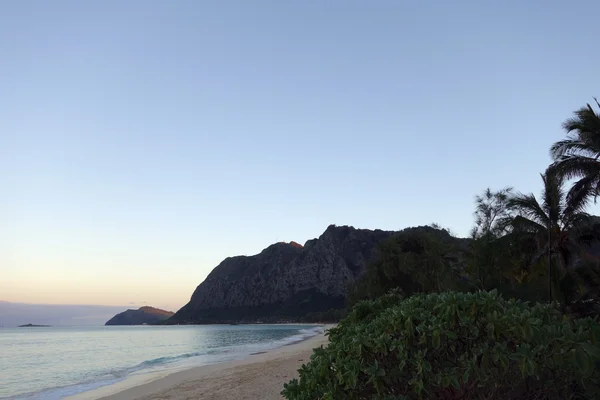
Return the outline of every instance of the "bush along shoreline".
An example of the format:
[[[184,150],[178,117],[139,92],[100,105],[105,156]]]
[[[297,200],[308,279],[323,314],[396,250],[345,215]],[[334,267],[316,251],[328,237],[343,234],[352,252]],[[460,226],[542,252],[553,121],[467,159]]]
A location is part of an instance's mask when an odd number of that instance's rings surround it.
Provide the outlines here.
[[[300,376],[285,385],[281,395],[291,400],[326,399],[497,399],[600,399],[600,328],[595,318],[568,318],[553,304],[530,303],[512,299],[507,301],[497,291],[468,293],[449,292],[417,295],[404,299],[398,289],[378,298],[357,303],[346,318],[328,332],[330,342],[328,346],[315,349],[310,361],[299,370]]]
[[[489,188],[475,198],[475,225],[468,240],[455,238],[450,232],[436,225],[405,230],[390,237],[379,246],[378,257],[368,264],[364,275],[350,287],[347,299],[350,311],[337,327],[329,331],[330,344],[315,350],[310,361],[299,370],[299,377],[284,385],[282,395],[291,400],[326,399],[550,399],[600,399],[600,218],[587,213],[588,205],[600,197],[600,112],[600,102],[577,109],[562,125],[568,136],[551,146],[552,163],[541,175],[543,186],[540,196],[517,192],[510,186],[494,192]]]

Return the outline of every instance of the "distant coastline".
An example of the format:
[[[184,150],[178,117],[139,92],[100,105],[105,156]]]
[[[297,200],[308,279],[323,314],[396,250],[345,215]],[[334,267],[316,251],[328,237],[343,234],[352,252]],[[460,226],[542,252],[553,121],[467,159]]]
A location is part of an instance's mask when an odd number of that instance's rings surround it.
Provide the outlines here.
[[[169,318],[174,315],[174,312],[164,310],[148,306],[144,306],[136,310],[134,309],[129,309],[116,315],[105,323],[106,326],[115,325],[150,325],[157,324],[168,319]]]
[[[51,327],[51,325],[42,325],[34,324],[28,323],[30,324],[21,325],[17,326],[20,328],[27,327]]]

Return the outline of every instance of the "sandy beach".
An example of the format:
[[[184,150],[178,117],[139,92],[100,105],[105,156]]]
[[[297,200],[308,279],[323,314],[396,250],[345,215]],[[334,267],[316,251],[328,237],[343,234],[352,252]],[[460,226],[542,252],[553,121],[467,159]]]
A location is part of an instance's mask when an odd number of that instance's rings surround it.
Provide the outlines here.
[[[69,397],[68,400],[128,400],[141,399],[160,400],[167,399],[171,400],[198,399],[222,400],[241,399],[253,400],[260,399],[282,399],[280,393],[283,388],[283,384],[298,376],[298,370],[302,364],[308,362],[313,348],[327,344],[327,338],[323,333],[303,341],[264,353],[252,355],[243,360],[198,367],[168,374],[143,376],[135,380],[127,380],[117,384]]]

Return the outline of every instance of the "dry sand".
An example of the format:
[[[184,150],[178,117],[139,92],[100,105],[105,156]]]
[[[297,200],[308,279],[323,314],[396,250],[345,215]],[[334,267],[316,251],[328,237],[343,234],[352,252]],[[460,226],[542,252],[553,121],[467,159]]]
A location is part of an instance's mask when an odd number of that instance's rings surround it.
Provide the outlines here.
[[[298,370],[301,365],[308,362],[313,348],[328,344],[324,333],[301,342],[260,354],[250,356],[246,359],[190,369],[169,374],[141,377],[136,381],[127,380],[118,384],[101,388],[67,398],[71,400],[90,400],[94,399],[113,400],[130,400],[139,399],[160,400],[167,399],[172,400],[195,399],[225,400],[244,399],[250,400],[265,399],[282,399],[280,393],[283,388],[283,384],[298,376]]]

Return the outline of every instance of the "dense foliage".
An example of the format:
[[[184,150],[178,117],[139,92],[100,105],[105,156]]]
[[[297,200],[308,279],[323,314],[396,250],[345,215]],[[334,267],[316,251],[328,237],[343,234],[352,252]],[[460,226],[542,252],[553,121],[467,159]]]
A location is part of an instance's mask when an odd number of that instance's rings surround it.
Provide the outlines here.
[[[282,393],[288,399],[477,399],[505,398],[510,399],[591,399],[600,396],[600,369],[594,368],[600,364],[600,329],[596,321],[591,319],[566,319],[553,305],[531,304],[513,300],[505,300],[496,292],[418,294],[403,300],[398,290],[375,300],[359,302],[338,326],[329,331],[330,343],[326,348],[316,348],[308,364],[301,366],[299,379],[286,384]]]
[[[550,147],[553,162],[542,175],[544,186],[540,197],[515,192],[509,187],[496,192],[488,189],[475,198],[475,223],[470,240],[455,239],[448,231],[424,227],[404,230],[381,244],[377,259],[369,264],[363,277],[349,289],[348,303],[354,306],[347,317],[329,333],[329,347],[316,349],[308,364],[301,367],[299,379],[286,384],[282,393],[288,399],[509,399],[600,399],[600,328],[597,321],[600,310],[600,219],[587,214],[587,204],[600,195],[600,115],[588,103],[563,124],[568,137]],[[569,188],[565,185],[573,179],[575,183]]]
[[[465,240],[452,237],[448,231],[426,226],[425,227],[409,228],[399,232],[379,245],[379,255],[376,260],[369,264],[363,277],[349,290],[348,299],[350,306],[361,300],[376,298],[395,288],[399,288],[407,295],[420,292],[435,292],[451,290],[467,289],[466,278],[461,276],[468,245]]]

